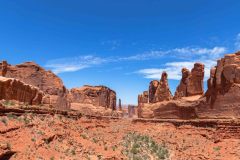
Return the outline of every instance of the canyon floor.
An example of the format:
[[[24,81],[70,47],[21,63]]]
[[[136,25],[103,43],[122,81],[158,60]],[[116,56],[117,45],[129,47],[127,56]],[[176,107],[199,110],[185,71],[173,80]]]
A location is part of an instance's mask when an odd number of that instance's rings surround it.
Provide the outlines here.
[[[78,117],[68,116],[60,114],[48,114],[26,113],[17,114],[14,111],[6,113],[0,115],[0,159],[23,160],[27,159],[46,160],[59,160],[63,159],[68,160],[91,160],[106,159],[110,160],[127,159],[161,159],[184,160],[198,160],[202,159],[225,160],[234,160],[240,159],[240,143],[239,120],[222,120],[222,123],[218,120],[209,121],[201,120],[196,120],[190,123],[190,121],[164,120],[129,119],[127,118],[113,119],[109,117],[98,117],[92,118],[84,116]]]

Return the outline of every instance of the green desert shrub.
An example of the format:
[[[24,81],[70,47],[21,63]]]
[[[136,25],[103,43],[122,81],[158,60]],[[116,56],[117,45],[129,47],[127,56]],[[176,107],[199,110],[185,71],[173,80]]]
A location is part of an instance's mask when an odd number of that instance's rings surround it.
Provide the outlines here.
[[[163,145],[157,143],[150,137],[146,135],[141,135],[134,132],[135,133],[128,133],[123,139],[123,143],[122,141],[123,148],[122,153],[126,156],[127,156],[129,160],[146,160],[154,158],[154,159],[165,160],[169,158],[169,152],[167,148]]]

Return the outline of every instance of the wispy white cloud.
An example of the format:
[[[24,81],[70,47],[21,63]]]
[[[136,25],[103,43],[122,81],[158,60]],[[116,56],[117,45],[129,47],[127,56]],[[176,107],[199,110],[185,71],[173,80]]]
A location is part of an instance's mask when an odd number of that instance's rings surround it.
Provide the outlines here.
[[[202,55],[209,54],[213,55],[217,55],[221,54],[226,51],[226,48],[224,47],[215,46],[217,47],[209,48],[194,48],[188,47],[182,48],[178,48],[171,50],[174,52],[182,53],[186,54],[185,53],[189,54]]]
[[[215,46],[217,47],[209,48],[192,47],[176,48],[168,50],[154,50],[146,52],[142,53],[144,54],[139,54],[127,57],[122,57],[118,59],[123,60],[139,60],[139,61],[143,60],[147,60],[159,58],[166,56],[176,57],[182,59],[197,57],[200,58],[208,56],[214,57],[212,58],[218,57],[224,53],[225,53],[227,49],[225,47]]]
[[[142,54],[140,54],[124,57],[119,57],[118,60],[124,60],[125,62],[125,60],[129,61],[127,60],[135,61],[150,60],[148,59],[159,58],[164,56],[169,52],[167,51],[149,51]]]
[[[192,64],[194,59],[199,59],[200,62],[218,58],[221,55],[226,52],[226,48],[217,46],[212,48],[192,48],[190,47],[178,48],[167,50],[158,50],[145,52],[141,54],[131,55],[133,56],[117,57],[107,57],[103,58],[90,55],[86,56],[81,56],[70,58],[64,58],[53,60],[48,61],[45,67],[50,68],[55,74],[66,72],[72,72],[80,70],[91,67],[94,67],[104,63],[112,63],[122,61],[140,61],[156,59],[164,58],[169,57],[173,57],[176,59],[184,60],[185,61],[176,62],[178,66],[174,65],[175,62],[165,64],[165,68],[157,70],[153,69],[154,73],[148,74],[146,73],[151,71],[153,70],[140,70],[139,74],[143,74],[147,78],[155,78],[160,76],[158,72],[162,72],[162,70],[169,72],[169,77],[173,79],[179,79],[179,75],[182,67],[188,67]]]
[[[197,61],[187,61],[183,62],[174,62],[166,63],[163,68],[154,68],[142,69],[136,72],[139,74],[142,74],[145,78],[154,79],[160,79],[162,72],[165,71],[168,73],[168,79],[175,80],[180,80],[182,76],[181,73],[181,71],[183,67],[187,68],[191,71],[194,65]],[[212,67],[216,65],[216,62],[212,60],[206,60],[202,62],[205,66],[205,76],[204,80],[206,80],[209,78],[211,66]]]
[[[240,34],[239,32],[236,38],[235,45],[235,46],[237,50],[240,50]]]
[[[184,67],[189,69],[190,71],[193,67],[195,62],[199,62],[203,63],[205,66],[205,81],[209,78],[211,66],[212,67],[216,65],[216,59],[222,56],[227,50],[228,49],[224,47],[220,47],[216,46],[217,47],[209,48],[193,48],[189,47],[181,48],[176,48],[168,51],[170,54],[171,52],[173,56],[179,57],[177,59],[181,61],[179,61],[169,62],[164,64],[163,67],[159,68],[148,68],[137,71],[137,73],[141,74],[146,78],[154,79],[158,79],[161,77],[161,73],[165,70],[168,74],[168,78],[174,80],[180,80],[182,76],[181,73],[181,69]],[[183,61],[180,60],[185,60]]]
[[[90,55],[86,56],[82,56],[71,58],[64,58],[52,60],[47,62],[46,66],[44,67],[51,68],[52,71],[57,74],[59,73],[66,72],[72,72],[87,68],[95,66],[103,63],[107,61],[106,59],[103,59],[99,57],[95,57]]]

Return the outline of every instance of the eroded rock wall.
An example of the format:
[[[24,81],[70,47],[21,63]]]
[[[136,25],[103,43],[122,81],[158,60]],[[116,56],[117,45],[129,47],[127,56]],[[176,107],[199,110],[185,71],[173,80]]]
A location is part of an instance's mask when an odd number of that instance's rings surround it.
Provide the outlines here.
[[[22,81],[27,84],[37,87],[44,92],[45,95],[43,99],[43,103],[51,105],[57,108],[60,108],[65,109],[69,108],[69,105],[67,101],[67,90],[63,84],[62,80],[56,75],[52,72],[51,71],[47,71],[35,63],[33,62],[26,62],[22,64],[16,65],[12,65],[8,64],[5,60],[0,65],[1,66],[0,71],[1,75],[5,77],[18,79]]]
[[[0,76],[0,99],[9,100],[14,100],[32,105],[36,105],[41,104],[43,96],[43,92],[41,91],[37,88],[31,85],[29,85],[19,80],[12,78],[8,78]]]
[[[116,110],[116,92],[107,87],[103,86],[87,86],[87,85],[80,88],[75,88],[71,89],[69,94],[68,97],[69,101],[72,103],[93,104],[91,105],[98,106],[99,106],[107,108],[114,110]]]
[[[216,66],[212,68],[210,73],[210,77],[208,80],[208,89],[205,94],[206,99],[208,104],[204,109],[204,107],[200,108],[200,112],[201,116],[229,117],[230,116],[235,117],[239,117],[240,115],[240,60],[240,52],[236,52],[238,53],[224,55],[224,57],[217,61],[217,66]]]

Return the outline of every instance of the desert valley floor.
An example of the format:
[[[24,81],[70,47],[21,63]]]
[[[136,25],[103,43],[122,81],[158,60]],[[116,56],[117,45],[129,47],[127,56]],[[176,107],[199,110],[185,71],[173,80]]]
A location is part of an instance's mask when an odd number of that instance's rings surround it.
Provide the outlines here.
[[[107,159],[111,160],[126,159],[164,159],[193,160],[209,159],[216,160],[220,159],[227,160],[234,160],[240,159],[240,147],[239,120],[199,120],[191,122],[191,126],[189,121],[167,120],[162,121],[158,120],[155,121],[143,119],[117,118],[107,117],[94,117],[78,116],[58,114],[46,114],[34,112],[22,113],[13,111],[1,115],[0,120],[0,151],[1,159],[9,159],[13,160],[26,159],[49,160],[58,160],[62,159],[71,160],[90,160]]]

